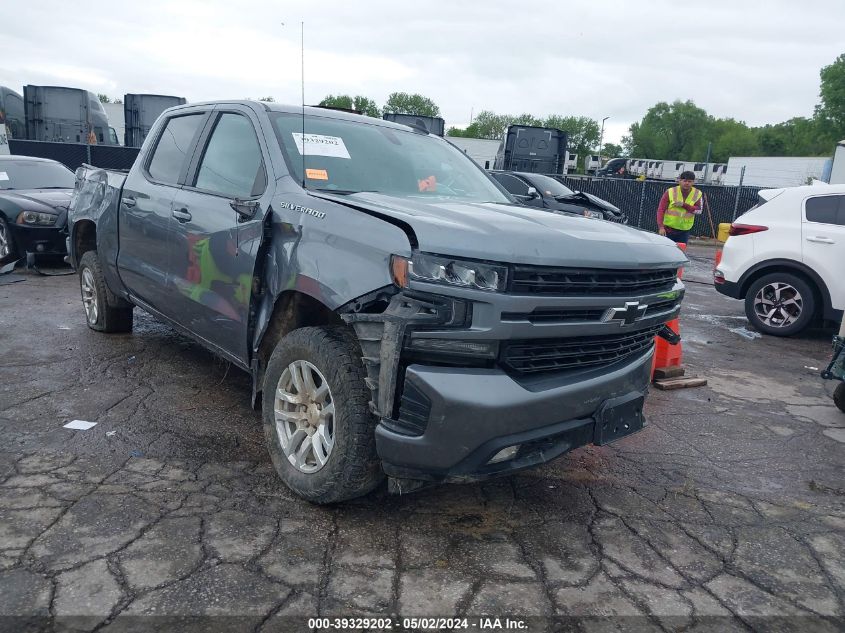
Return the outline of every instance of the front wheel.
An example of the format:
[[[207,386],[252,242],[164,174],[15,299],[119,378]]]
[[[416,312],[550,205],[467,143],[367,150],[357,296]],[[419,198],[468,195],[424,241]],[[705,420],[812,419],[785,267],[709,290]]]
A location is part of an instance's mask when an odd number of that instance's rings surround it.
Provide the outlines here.
[[[384,477],[375,447],[375,420],[369,410],[370,391],[365,384],[365,373],[356,339],[348,327],[308,327],[295,330],[279,341],[270,358],[264,378],[262,406],[263,425],[268,448],[275,468],[286,485],[306,500],[321,504],[337,502],[365,495],[376,487]]]
[[[133,310],[131,304],[122,301],[116,297],[108,290],[96,251],[88,251],[83,254],[79,264],[79,273],[81,296],[88,326],[94,330],[110,333],[131,332],[133,323]]]
[[[746,316],[753,327],[763,333],[778,336],[789,336],[797,334],[810,325],[815,313],[815,297],[812,287],[804,278],[788,273],[776,272],[764,276],[752,283],[746,294],[745,303]]]

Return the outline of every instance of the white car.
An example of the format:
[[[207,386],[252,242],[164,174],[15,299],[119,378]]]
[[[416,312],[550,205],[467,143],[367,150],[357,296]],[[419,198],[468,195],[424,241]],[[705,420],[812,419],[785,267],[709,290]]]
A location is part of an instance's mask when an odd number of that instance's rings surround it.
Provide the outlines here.
[[[845,185],[807,186],[759,191],[760,202],[733,223],[719,264],[714,273],[715,288],[721,293],[733,298],[745,300],[746,314],[752,326],[763,333],[781,336],[795,335],[815,321],[824,320],[839,322],[845,309]]]

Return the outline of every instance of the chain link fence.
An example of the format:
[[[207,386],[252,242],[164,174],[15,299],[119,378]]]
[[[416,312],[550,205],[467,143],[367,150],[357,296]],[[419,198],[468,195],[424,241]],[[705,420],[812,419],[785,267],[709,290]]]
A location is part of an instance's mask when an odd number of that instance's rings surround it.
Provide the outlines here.
[[[662,195],[673,184],[665,181],[640,181],[617,178],[601,178],[567,176],[558,178],[571,189],[594,195],[611,203],[623,210],[628,216],[630,225],[657,232],[656,212]],[[690,235],[702,237],[715,237],[720,223],[729,223],[756,204],[761,187],[717,185],[695,185],[704,195],[702,214],[697,218]]]
[[[73,143],[32,141],[34,140],[9,139],[10,153],[20,155],[51,159],[62,163],[74,171],[84,163],[99,167],[113,169],[129,169],[132,165],[139,152],[139,148],[134,148],[111,145],[93,145]]]

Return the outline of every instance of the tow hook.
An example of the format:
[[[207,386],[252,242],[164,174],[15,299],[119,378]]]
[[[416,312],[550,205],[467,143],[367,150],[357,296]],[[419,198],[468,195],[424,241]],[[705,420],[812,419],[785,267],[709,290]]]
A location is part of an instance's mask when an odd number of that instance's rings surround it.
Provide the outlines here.
[[[681,340],[681,336],[670,328],[667,324],[664,324],[660,330],[658,331],[657,335],[666,340],[669,344],[673,345],[677,345]]]

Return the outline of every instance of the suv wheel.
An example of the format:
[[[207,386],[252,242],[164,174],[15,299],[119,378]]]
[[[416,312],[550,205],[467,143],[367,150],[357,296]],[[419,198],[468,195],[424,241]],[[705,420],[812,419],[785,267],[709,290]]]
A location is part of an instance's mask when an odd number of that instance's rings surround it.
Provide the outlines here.
[[[745,303],[746,316],[753,327],[763,333],[778,336],[791,336],[804,330],[811,322],[815,313],[815,297],[812,287],[805,279],[794,274],[777,272],[765,275],[752,283],[746,294]]]
[[[133,306],[115,297],[107,288],[98,257],[96,251],[88,251],[83,254],[79,264],[79,272],[81,296],[88,326],[93,330],[111,333],[123,333],[132,331],[133,319]]]
[[[342,327],[308,327],[295,330],[279,341],[270,358],[264,378],[262,402],[262,414],[266,440],[273,463],[282,480],[299,496],[316,503],[332,503],[364,495],[374,489],[384,477],[375,449],[375,420],[369,409],[370,392],[365,383],[365,374],[357,341],[349,328]]]

